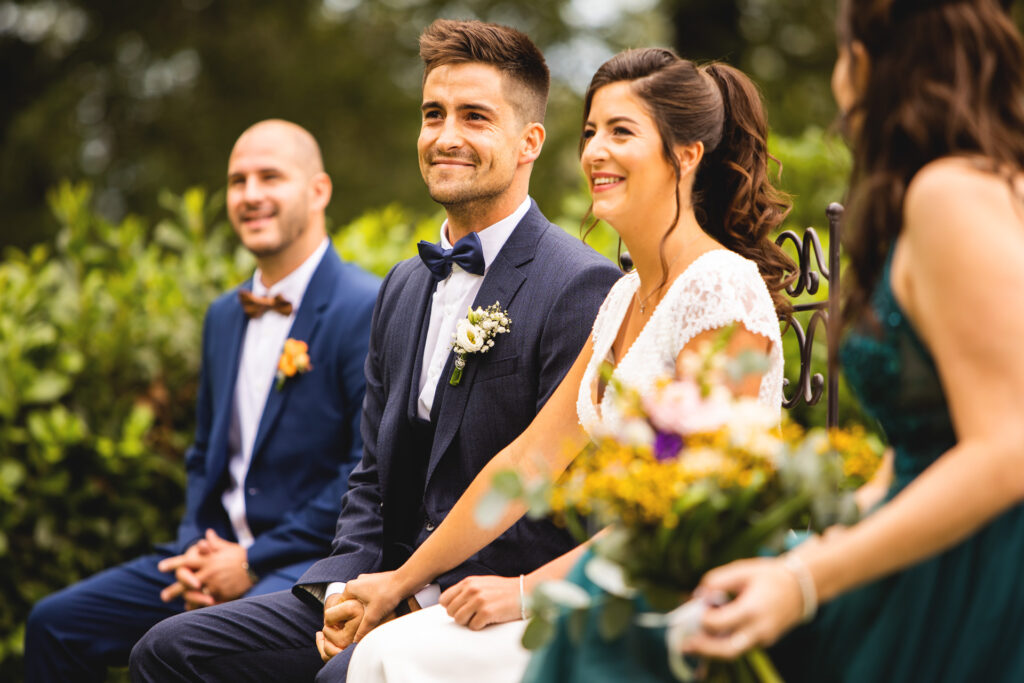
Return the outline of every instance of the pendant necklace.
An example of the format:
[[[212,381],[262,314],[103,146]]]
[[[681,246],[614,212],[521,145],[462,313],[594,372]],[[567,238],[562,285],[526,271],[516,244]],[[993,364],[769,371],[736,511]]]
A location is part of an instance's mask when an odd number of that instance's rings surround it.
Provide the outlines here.
[[[669,284],[667,281],[658,288],[649,293],[648,295],[641,298],[639,291],[639,286],[634,293],[639,306],[639,311],[641,315],[646,315],[646,302],[656,293]],[[697,234],[685,244],[680,247],[675,258],[670,262],[666,268],[666,273],[670,272],[672,267],[679,259],[688,247],[692,245],[701,235]]]

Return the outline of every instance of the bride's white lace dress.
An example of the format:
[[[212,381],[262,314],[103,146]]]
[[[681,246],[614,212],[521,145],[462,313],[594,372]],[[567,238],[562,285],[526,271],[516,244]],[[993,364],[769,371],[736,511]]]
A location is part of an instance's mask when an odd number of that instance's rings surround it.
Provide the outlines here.
[[[612,375],[624,385],[645,391],[660,377],[675,373],[677,357],[686,344],[700,333],[737,323],[771,341],[769,370],[762,376],[758,399],[766,405],[781,407],[783,359],[778,319],[770,294],[754,263],[729,250],[717,249],[702,254],[673,282],[632,345],[619,360],[612,357],[612,347],[640,282],[635,272],[625,276],[612,287],[595,320],[592,338],[594,353],[586,369],[578,394],[577,410],[580,423],[591,436],[614,428],[621,417],[617,412],[613,385],[609,384],[598,404],[597,380],[600,364],[607,359],[616,367]],[[456,624],[439,605],[391,621],[368,634],[354,651],[347,679],[353,683],[477,683],[520,682],[530,655],[519,643],[526,624],[520,620],[473,631]]]

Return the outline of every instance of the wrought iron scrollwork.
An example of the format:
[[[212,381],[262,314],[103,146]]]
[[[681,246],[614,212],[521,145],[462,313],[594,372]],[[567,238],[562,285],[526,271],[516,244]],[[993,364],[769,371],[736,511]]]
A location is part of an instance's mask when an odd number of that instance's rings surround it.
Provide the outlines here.
[[[838,333],[839,327],[830,325],[831,320],[839,320],[840,293],[839,262],[839,222],[843,212],[842,204],[832,203],[827,210],[829,241],[828,260],[826,265],[820,239],[814,228],[806,228],[802,236],[791,230],[782,231],[775,241],[780,247],[791,241],[797,252],[798,277],[786,289],[788,296],[797,297],[805,293],[813,295],[818,293],[822,278],[829,283],[828,297],[823,300],[794,304],[793,313],[779,317],[785,324],[784,333],[792,330],[799,346],[800,368],[795,390],[789,395],[789,381],[785,380],[783,406],[790,409],[802,403],[816,406],[825,392],[827,404],[827,424],[831,427],[838,424],[838,373],[833,344],[829,344],[829,335]],[[811,364],[815,337],[820,327],[828,347],[827,378],[819,372],[812,372]],[[794,314],[811,312],[805,328]]]

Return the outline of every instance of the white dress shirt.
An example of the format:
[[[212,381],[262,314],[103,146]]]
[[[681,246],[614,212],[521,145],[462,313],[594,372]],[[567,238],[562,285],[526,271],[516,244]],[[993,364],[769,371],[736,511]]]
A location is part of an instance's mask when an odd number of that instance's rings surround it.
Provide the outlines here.
[[[458,264],[453,264],[451,274],[444,280],[437,283],[432,299],[429,326],[424,344],[423,361],[419,383],[418,414],[421,419],[429,420],[435,394],[442,370],[451,352],[453,337],[458,321],[465,317],[481,287],[484,277],[464,271]],[[529,196],[512,214],[479,232],[485,265],[485,275],[495,257],[530,207],[531,201]],[[442,226],[440,233],[441,247],[449,250],[452,246],[447,237],[447,220]],[[484,302],[488,306],[494,302]]]
[[[418,415],[421,419],[429,420],[437,385],[452,348],[453,336],[458,320],[465,317],[480,289],[492,262],[518,224],[530,209],[531,200],[528,196],[512,214],[478,232],[483,252],[485,267],[484,276],[475,275],[464,270],[457,264],[453,264],[452,271],[446,279],[437,283],[432,299],[429,323],[423,349],[423,361],[419,383]],[[429,584],[414,595],[422,608],[438,603],[440,588],[435,584]],[[331,582],[326,588],[324,600],[333,595],[344,591],[345,582]],[[447,237],[447,220],[440,229],[440,240],[442,248],[449,249],[453,246]]]
[[[247,548],[255,541],[247,522],[245,503],[245,481],[251,461],[254,444],[263,412],[277,372],[277,364],[285,342],[308,285],[328,246],[327,238],[301,265],[268,289],[263,283],[261,270],[257,268],[253,276],[252,294],[272,298],[281,293],[292,305],[292,314],[285,316],[271,309],[260,317],[249,320],[244,335],[236,382],[228,441],[229,453],[229,483],[221,499],[240,545]]]

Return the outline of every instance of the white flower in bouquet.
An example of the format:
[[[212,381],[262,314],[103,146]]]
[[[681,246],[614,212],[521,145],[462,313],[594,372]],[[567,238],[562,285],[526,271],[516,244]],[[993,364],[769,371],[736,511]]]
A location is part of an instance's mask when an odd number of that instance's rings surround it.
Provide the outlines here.
[[[684,436],[715,431],[728,423],[734,402],[728,390],[723,387],[714,387],[708,396],[702,396],[699,386],[693,381],[688,379],[669,383],[654,394],[644,398],[643,404],[651,423],[659,430]]]

